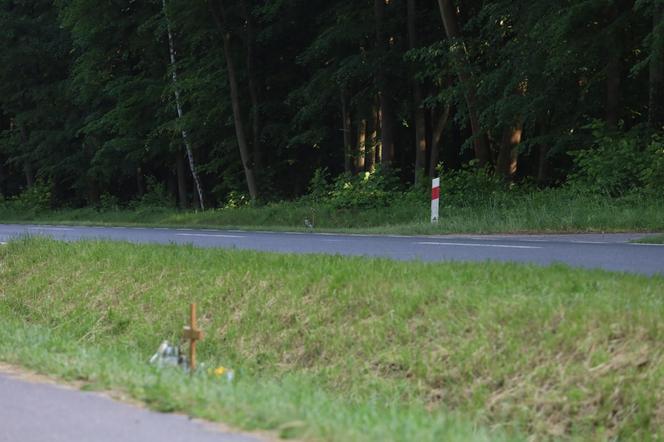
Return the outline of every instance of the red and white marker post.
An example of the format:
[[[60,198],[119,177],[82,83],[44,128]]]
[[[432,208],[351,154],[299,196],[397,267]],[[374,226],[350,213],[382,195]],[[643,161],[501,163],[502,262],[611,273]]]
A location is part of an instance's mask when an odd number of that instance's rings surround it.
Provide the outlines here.
[[[431,210],[431,223],[437,223],[439,219],[439,210],[440,188],[440,178],[435,178],[432,182],[432,187]]]

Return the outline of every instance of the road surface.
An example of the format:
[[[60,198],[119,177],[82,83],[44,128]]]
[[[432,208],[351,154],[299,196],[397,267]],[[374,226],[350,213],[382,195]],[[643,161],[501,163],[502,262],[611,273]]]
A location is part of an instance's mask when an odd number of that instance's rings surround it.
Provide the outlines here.
[[[28,225],[0,225],[0,242],[5,242],[22,235],[46,235],[60,240],[73,241],[83,239],[103,239],[141,243],[162,243],[191,244],[202,247],[219,247],[290,253],[318,253],[391,258],[401,260],[444,261],[507,261],[547,265],[558,262],[577,267],[592,268],[637,273],[649,275],[664,274],[664,245],[633,244],[628,241],[646,236],[641,234],[492,235],[466,235],[418,236],[339,234],[295,232],[262,232],[231,230],[107,227],[92,227]]]
[[[0,367],[0,442],[207,442],[260,442],[258,438],[224,432],[216,425],[191,419],[181,415],[157,413],[131,405],[115,401],[99,393],[84,392],[55,385],[18,379]]]

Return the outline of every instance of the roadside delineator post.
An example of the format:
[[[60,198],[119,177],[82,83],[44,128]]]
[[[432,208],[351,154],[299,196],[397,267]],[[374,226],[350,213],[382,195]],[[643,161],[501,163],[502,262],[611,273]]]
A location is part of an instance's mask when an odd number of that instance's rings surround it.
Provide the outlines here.
[[[189,369],[191,374],[193,374],[196,366],[196,341],[203,339],[203,331],[197,328],[196,319],[196,304],[192,303],[190,306],[190,325],[183,328],[183,332],[184,338],[189,340]]]
[[[439,217],[439,209],[440,187],[440,178],[435,178],[432,182],[432,187],[431,210],[431,223],[438,223]]]

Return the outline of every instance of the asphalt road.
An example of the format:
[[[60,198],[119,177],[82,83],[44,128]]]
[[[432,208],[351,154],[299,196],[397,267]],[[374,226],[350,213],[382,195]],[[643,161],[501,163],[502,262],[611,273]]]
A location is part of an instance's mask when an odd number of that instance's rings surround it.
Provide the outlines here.
[[[559,262],[577,267],[594,268],[651,275],[664,273],[664,245],[633,244],[628,241],[646,236],[642,234],[512,235],[450,235],[440,236],[354,235],[319,233],[260,232],[232,230],[147,228],[14,225],[0,225],[0,242],[5,242],[22,235],[46,235],[60,240],[73,241],[83,239],[103,239],[141,243],[162,243],[191,244],[202,247],[220,247],[288,253],[318,253],[391,258],[401,260],[444,261],[507,261],[546,265]]]
[[[215,425],[194,420],[181,415],[158,413],[112,400],[101,394],[80,391],[49,384],[21,380],[0,371],[0,442],[202,442],[260,442],[257,438],[224,432]]]

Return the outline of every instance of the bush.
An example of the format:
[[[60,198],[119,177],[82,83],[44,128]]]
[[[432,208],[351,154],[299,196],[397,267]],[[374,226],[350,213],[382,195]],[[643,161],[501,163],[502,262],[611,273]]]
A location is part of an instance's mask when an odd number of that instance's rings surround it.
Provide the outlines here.
[[[402,196],[399,180],[394,171],[379,168],[372,172],[367,172],[363,174],[355,176],[348,174],[342,174],[334,181],[328,194],[328,200],[331,205],[336,208],[354,209],[363,208],[363,209],[372,208],[387,207]]]
[[[105,193],[100,196],[97,206],[99,210],[108,211],[115,211],[120,209],[120,203],[119,198],[115,196],[108,193]]]
[[[147,191],[144,195],[130,203],[129,206],[131,209],[146,208],[175,208],[175,200],[168,192],[164,183],[159,182],[153,177],[148,177],[146,181],[147,185]]]
[[[578,191],[604,194],[612,197],[625,195],[632,192],[646,190],[658,192],[664,191],[664,143],[661,137],[655,136],[648,138],[637,129],[623,134],[614,134],[606,132],[602,124],[595,123],[592,127],[594,140],[592,145],[588,148],[571,153],[576,169],[568,178],[566,186]]]
[[[455,206],[460,207],[472,206],[486,202],[497,195],[506,192],[508,188],[504,180],[497,176],[491,174],[489,170],[479,168],[472,162],[458,170],[452,170],[445,172],[441,175],[441,195],[442,203],[446,206]]]
[[[661,194],[664,192],[664,137],[660,136],[654,136],[647,148],[645,154],[648,164],[641,173],[640,176],[646,190]]]
[[[20,194],[10,200],[9,205],[16,210],[29,211],[43,211],[51,208],[51,184],[39,180],[32,186],[26,189]]]
[[[329,179],[329,173],[327,168],[319,168],[315,170],[314,174],[309,183],[308,188],[308,194],[302,199],[314,202],[321,202],[326,199],[330,190]]]
[[[244,207],[250,205],[251,200],[248,194],[234,190],[229,193],[227,197],[226,202],[223,207],[224,209]]]

